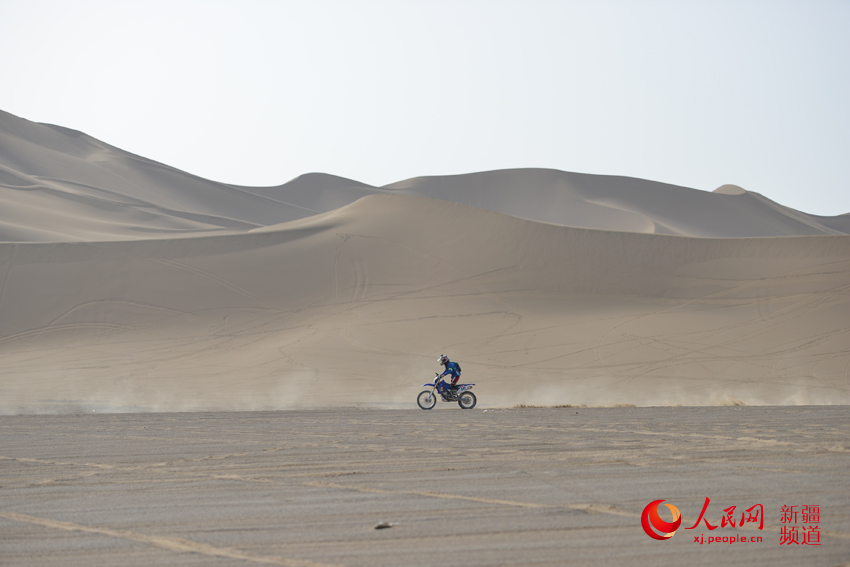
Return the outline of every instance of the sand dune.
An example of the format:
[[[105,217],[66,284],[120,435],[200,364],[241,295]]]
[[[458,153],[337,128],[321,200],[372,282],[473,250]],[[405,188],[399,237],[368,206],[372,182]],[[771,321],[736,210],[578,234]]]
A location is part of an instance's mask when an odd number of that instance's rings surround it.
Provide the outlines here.
[[[33,123],[0,110],[0,241],[84,241],[171,237],[182,234],[246,230],[304,218],[345,206],[364,196],[389,193],[419,196],[461,203],[524,218],[563,225],[622,231],[708,237],[790,236],[850,233],[850,215],[819,217],[784,207],[758,194],[727,184],[713,193],[634,178],[582,174],[543,169],[517,169],[449,176],[422,177],[391,184],[381,188],[328,174],[310,173],[277,187],[244,187],[207,180],[119,149],[77,131],[57,126]]]
[[[380,188],[325,174],[307,174],[279,187],[251,188],[212,182],[117,149],[81,133],[0,113],[0,349],[4,378],[0,385],[0,411],[240,409],[362,405],[411,407],[419,386],[433,376],[436,356],[443,352],[462,362],[465,379],[476,383],[481,407],[520,404],[618,404],[849,403],[850,346],[850,216],[817,217],[789,209],[732,185],[711,193],[642,180],[537,169],[418,178]]]
[[[409,403],[435,367],[434,355],[446,351],[463,362],[464,376],[475,382],[482,406],[521,403],[652,404],[767,403],[847,403],[848,333],[850,329],[850,236],[749,239],[712,239],[602,231],[544,224],[458,204],[403,195],[374,195],[329,213],[241,234],[132,242],[3,244],[0,265],[5,266],[2,308],[3,398],[9,409],[94,404],[151,409],[241,409],[323,405]]]
[[[449,176],[422,177],[389,185],[385,188],[405,193],[458,202],[539,221],[572,226],[622,231],[709,237],[791,236],[850,233],[850,215],[835,217],[820,217],[800,212],[778,204],[758,194],[740,189],[731,192],[728,184],[713,193],[636,178],[582,174],[542,169],[517,169]]]
[[[316,214],[300,207],[260,196],[230,185],[210,181],[115,148],[82,133],[56,126],[37,124],[0,112],[0,187],[2,191],[0,214],[0,240],[21,241],[107,240],[169,236],[177,233],[229,229],[245,229],[293,220]]]

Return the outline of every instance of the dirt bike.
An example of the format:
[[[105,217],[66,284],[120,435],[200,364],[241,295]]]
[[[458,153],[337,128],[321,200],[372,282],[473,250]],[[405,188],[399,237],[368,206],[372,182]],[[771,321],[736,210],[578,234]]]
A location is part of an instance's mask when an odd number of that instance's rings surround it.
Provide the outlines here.
[[[448,402],[457,401],[459,405],[462,409],[470,409],[474,408],[477,402],[476,396],[470,391],[474,384],[459,384],[454,389],[447,383],[439,378],[438,372],[433,383],[424,384],[423,387],[430,387],[432,390],[424,390],[417,396],[417,402],[420,408],[424,410],[429,410],[434,408],[437,402],[438,394],[442,401]]]

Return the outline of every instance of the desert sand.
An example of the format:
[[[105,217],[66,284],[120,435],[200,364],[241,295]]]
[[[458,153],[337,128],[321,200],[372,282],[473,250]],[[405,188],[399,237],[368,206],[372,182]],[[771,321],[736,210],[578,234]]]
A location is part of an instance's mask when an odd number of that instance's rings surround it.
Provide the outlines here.
[[[4,565],[587,565],[653,565],[677,561],[695,565],[836,565],[849,559],[847,407],[850,398],[850,214],[822,217],[794,210],[731,184],[710,192],[637,179],[532,168],[416,178],[380,187],[316,172],[275,187],[244,187],[211,181],[121,150],[80,132],[0,113],[0,445],[0,562]],[[684,528],[671,541],[653,541],[639,525],[647,503],[662,498],[678,506],[689,526],[709,497],[708,520],[717,525],[725,508],[764,505],[764,530],[748,524],[733,533],[765,538],[756,544],[699,545]],[[415,396],[432,377],[442,352],[463,364],[463,382],[474,383],[479,405],[472,411],[441,403],[429,413],[415,407]],[[782,505],[820,505],[820,546],[780,546]]]
[[[573,404],[602,405],[847,404],[850,350],[850,215],[816,218],[731,185],[709,192],[635,179],[544,170],[513,170],[413,179],[379,188],[325,174],[307,174],[279,187],[247,188],[209,181],[126,152],[78,132],[1,113],[0,118],[0,282],[0,348],[4,378],[0,387],[0,412],[239,410],[342,406],[409,407],[420,385],[429,380],[442,352],[463,364],[465,382],[474,382],[482,407]]]
[[[796,566],[823,567],[843,566],[850,556],[847,477],[850,460],[846,407],[755,407],[460,410],[454,409],[370,411],[351,409],[267,412],[161,413],[106,415],[0,416],[0,496],[0,557],[6,566],[173,565],[399,566],[590,565]],[[680,509],[684,522],[669,541],[653,541],[641,528],[640,516],[646,504],[661,498]],[[803,526],[802,506],[819,505],[819,545],[781,544],[783,505],[796,506],[796,527]],[[764,522],[738,524],[742,511],[761,504]],[[719,527],[724,510],[733,506],[736,526]],[[710,501],[703,518],[718,529],[695,525],[707,497]],[[747,541],[727,542],[731,536],[747,537]]]

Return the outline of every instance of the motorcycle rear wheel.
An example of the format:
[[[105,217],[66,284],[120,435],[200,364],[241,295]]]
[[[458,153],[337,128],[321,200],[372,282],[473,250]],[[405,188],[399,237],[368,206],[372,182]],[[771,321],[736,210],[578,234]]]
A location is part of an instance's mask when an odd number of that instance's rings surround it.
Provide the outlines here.
[[[477,402],[476,396],[470,391],[466,391],[459,396],[458,401],[459,406],[463,409],[470,409],[474,408]]]
[[[421,409],[425,410],[429,410],[434,408],[437,402],[437,396],[431,391],[426,390],[419,393],[417,399],[417,403]]]

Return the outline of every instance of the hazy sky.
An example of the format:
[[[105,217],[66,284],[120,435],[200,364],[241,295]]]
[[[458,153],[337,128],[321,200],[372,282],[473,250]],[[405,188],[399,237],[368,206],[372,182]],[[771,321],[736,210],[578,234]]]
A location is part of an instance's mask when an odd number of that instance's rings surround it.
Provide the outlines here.
[[[730,182],[807,212],[828,215],[850,213],[850,2],[845,0],[505,1],[494,0],[290,1],[162,1],[0,0],[0,108],[28,119],[76,128],[124,149],[214,180],[247,185],[277,185],[306,172],[321,171],[380,185],[411,177],[518,167],[547,167],[576,172],[633,176],[709,190]]]

